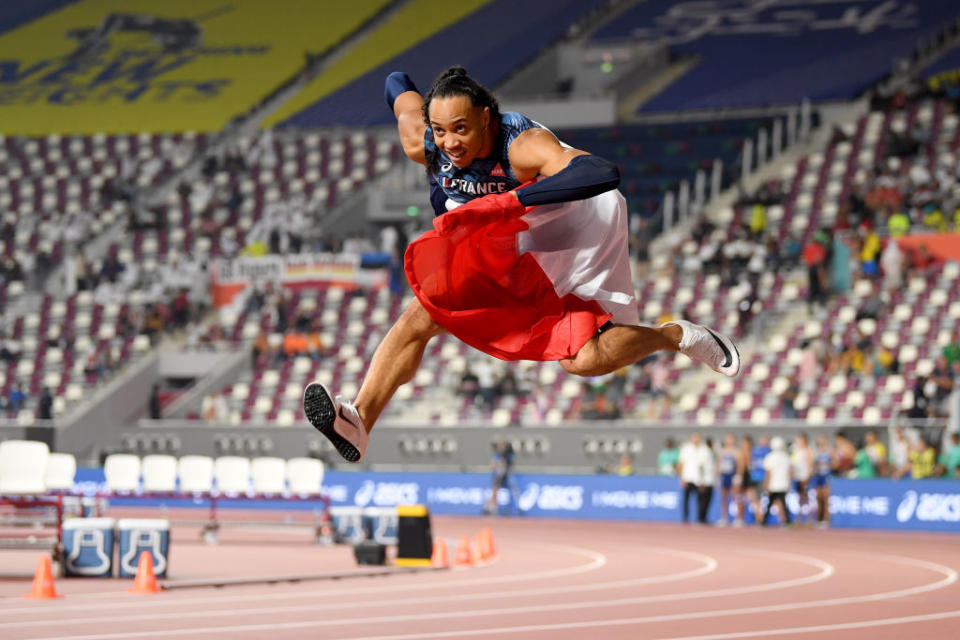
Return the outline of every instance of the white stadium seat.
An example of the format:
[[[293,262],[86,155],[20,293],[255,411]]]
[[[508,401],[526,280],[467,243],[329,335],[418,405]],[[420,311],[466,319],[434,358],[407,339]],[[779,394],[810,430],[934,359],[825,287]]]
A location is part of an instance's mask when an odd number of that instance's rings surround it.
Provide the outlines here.
[[[186,493],[211,493],[213,485],[213,459],[207,456],[191,455],[185,455],[178,460],[177,471],[180,483],[180,491]]]
[[[45,443],[35,441],[9,440],[0,443],[0,495],[34,495],[46,493],[46,485],[44,479],[49,456],[49,448]]]
[[[324,475],[324,466],[321,460],[313,458],[300,457],[291,459],[286,462],[286,475],[289,485],[289,489],[292,494],[305,497],[319,496],[322,492],[322,483]]]
[[[72,491],[76,472],[76,459],[72,454],[64,453],[50,453],[48,458],[44,476],[44,481],[48,491],[63,492]]]
[[[214,474],[216,482],[217,491],[221,494],[231,495],[236,494],[246,494],[250,489],[250,460],[244,457],[232,456],[224,456],[216,459],[214,463]]]
[[[139,487],[141,468],[140,458],[131,454],[111,454],[105,459],[104,472],[108,491],[115,493],[130,493],[138,491]]]
[[[143,481],[143,491],[149,493],[171,493],[176,491],[177,467],[177,460],[174,456],[156,454],[145,456],[142,461],[141,466]]]

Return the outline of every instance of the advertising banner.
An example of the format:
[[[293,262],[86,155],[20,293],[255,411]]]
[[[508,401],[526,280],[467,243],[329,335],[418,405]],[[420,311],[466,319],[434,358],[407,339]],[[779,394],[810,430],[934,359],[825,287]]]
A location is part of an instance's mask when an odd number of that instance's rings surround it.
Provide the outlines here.
[[[680,522],[683,492],[675,477],[595,475],[520,475],[514,477],[513,485],[501,489],[497,497],[500,513],[531,517],[572,518],[672,522]],[[831,482],[831,526],[870,529],[960,532],[960,482],[949,480],[852,480],[836,479]],[[465,473],[387,473],[330,471],[324,477],[324,485],[333,507],[391,507],[403,504],[425,504],[433,514],[480,515],[491,494],[491,478],[488,474]],[[103,474],[101,469],[80,469],[77,476],[76,490],[91,493],[103,488]],[[720,518],[719,492],[715,491],[709,517],[711,523]],[[246,508],[265,507],[263,502],[238,500],[234,506]],[[795,518],[798,506],[796,493],[788,496],[788,506]],[[691,519],[696,512],[696,505],[691,498]],[[811,506],[816,504],[811,493]]]
[[[259,0],[79,0],[0,36],[0,117],[6,134],[43,135],[52,132],[76,134],[220,130],[229,120],[254,105],[304,66],[305,52],[320,53],[345,37],[385,5],[387,0],[354,0],[344,3],[286,0],[276,9]]]
[[[211,289],[214,306],[221,307],[230,303],[235,295],[251,284],[262,285],[268,281],[289,288],[325,286],[337,285],[349,289],[359,287],[379,289],[387,285],[389,276],[386,269],[361,269],[361,255],[337,254],[294,254],[290,255],[272,255],[253,257],[241,257],[230,260],[219,260],[214,263],[212,271]]]

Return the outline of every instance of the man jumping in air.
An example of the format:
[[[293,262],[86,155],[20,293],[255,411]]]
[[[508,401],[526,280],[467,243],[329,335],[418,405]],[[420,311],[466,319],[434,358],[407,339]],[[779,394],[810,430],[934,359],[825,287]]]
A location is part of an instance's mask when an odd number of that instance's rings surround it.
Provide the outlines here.
[[[595,377],[637,362],[655,351],[678,351],[731,378],[740,372],[740,356],[732,340],[703,326],[680,320],[657,327],[641,326],[629,266],[626,201],[618,191],[619,171],[614,163],[562,144],[550,131],[518,112],[500,112],[496,98],[459,67],[452,67],[440,75],[424,97],[405,73],[391,72],[386,81],[386,100],[397,118],[402,147],[410,159],[425,166],[431,182],[431,201],[437,213],[434,228],[409,246],[404,264],[415,298],[379,344],[354,403],[333,395],[325,385],[315,381],[306,386],[303,403],[306,417],[350,463],[360,461],[366,450],[373,425],[399,386],[413,379],[429,340],[445,330],[474,347],[504,360],[557,360],[569,374]]]

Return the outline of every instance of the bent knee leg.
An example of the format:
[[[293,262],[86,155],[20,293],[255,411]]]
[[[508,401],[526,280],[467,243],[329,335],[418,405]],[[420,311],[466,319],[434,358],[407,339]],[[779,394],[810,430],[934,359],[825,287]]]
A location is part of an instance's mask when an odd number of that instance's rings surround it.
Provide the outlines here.
[[[617,369],[608,358],[604,357],[603,351],[599,347],[599,341],[595,336],[583,346],[573,358],[559,361],[561,365],[568,373],[584,377],[589,377],[603,375],[611,372]]]
[[[397,321],[397,326],[414,337],[422,339],[428,339],[437,335],[443,331],[442,327],[435,322],[424,308],[418,299],[414,298]]]

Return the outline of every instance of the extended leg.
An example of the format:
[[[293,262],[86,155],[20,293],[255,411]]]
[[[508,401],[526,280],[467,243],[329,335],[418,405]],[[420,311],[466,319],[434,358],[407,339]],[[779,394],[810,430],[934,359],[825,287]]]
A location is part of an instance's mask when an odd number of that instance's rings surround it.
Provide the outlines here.
[[[305,388],[303,404],[305,415],[312,425],[331,440],[337,450],[347,461],[356,462],[364,456],[369,440],[368,434],[398,387],[412,379],[420,363],[427,343],[442,330],[429,316],[418,301],[414,299],[378,347],[357,397],[355,405],[334,396],[326,386],[318,382],[311,383]]]
[[[433,321],[418,300],[414,299],[391,329],[377,348],[356,399],[355,405],[366,429],[369,433],[385,407],[398,388],[413,378],[419,366],[425,349],[430,339],[442,332],[442,328]]]
[[[567,372],[586,377],[606,374],[639,361],[651,354],[661,350],[678,351],[682,333],[681,326],[671,324],[660,327],[647,327],[623,325],[617,325],[591,338],[578,352],[573,358],[562,360],[559,362]]]
[[[587,377],[605,374],[634,363],[659,350],[678,351],[729,377],[735,377],[740,372],[740,358],[738,350],[732,340],[703,326],[681,320],[657,327],[649,327],[626,325],[617,325],[591,338],[574,357],[560,361],[562,366],[570,373]]]

